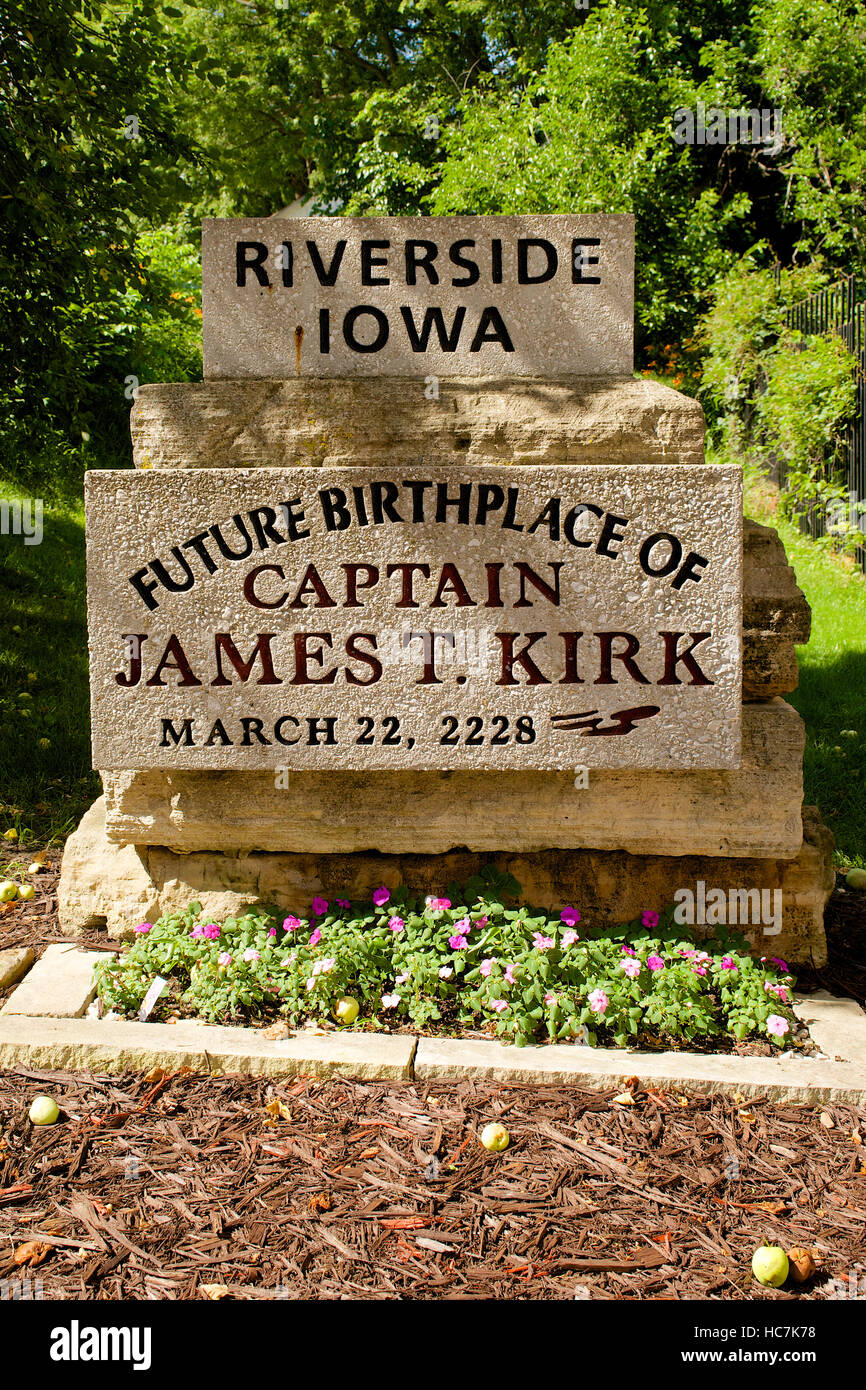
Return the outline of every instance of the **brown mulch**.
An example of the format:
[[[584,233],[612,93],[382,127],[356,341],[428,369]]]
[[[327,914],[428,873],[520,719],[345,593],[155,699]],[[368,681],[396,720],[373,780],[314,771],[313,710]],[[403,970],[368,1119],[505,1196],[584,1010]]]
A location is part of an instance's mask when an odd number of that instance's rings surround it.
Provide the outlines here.
[[[836,1295],[832,1281],[859,1278],[866,1294],[866,1256],[866,1112],[839,1105],[814,1108],[631,1088],[632,1105],[577,1087],[289,1080],[211,1077],[186,1072],[110,1078],[17,1070],[0,1075],[0,1278],[39,1278],[45,1298],[86,1299],[306,1298],[741,1299],[822,1299]],[[750,1275],[751,1254],[764,1241],[812,1249],[819,1272],[799,1289],[763,1289]],[[25,1116],[34,1093],[53,1094],[63,1113],[56,1127],[34,1130]],[[477,1136],[491,1118],[507,1124],[513,1142],[502,1154],[489,1154]]]
[[[283,1083],[190,1074],[108,1077],[17,1070],[0,1074],[0,1279],[38,1279],[44,1297],[67,1299],[474,1299],[825,1299],[845,1290],[866,1293],[866,1112],[843,1106],[810,1107],[630,1089],[634,1105],[575,1087],[297,1080]],[[837,891],[827,912],[831,964],[822,972],[801,972],[801,984],[866,999],[866,900]],[[0,947],[29,945],[38,953],[61,937],[56,920],[57,849],[36,877],[37,897],[0,916]],[[763,1240],[812,1249],[819,1271],[802,1289],[764,1290],[750,1276],[751,1253]],[[34,1131],[25,1114],[36,1093],[53,1094],[64,1112],[58,1126]],[[513,1139],[505,1154],[488,1155],[476,1138],[485,1122],[502,1118]],[[34,856],[2,847],[0,864]],[[109,946],[105,932],[92,932],[82,944]]]

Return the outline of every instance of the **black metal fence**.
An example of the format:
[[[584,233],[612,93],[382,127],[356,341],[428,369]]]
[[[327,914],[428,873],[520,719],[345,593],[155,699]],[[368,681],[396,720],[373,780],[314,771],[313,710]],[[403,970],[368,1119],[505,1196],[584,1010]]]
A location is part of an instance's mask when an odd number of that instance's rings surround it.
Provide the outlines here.
[[[836,509],[815,505],[802,511],[799,516],[800,528],[814,539],[826,535],[833,524],[846,522],[850,526],[858,526],[864,535],[863,544],[857,547],[856,556],[861,567],[866,572],[866,301],[860,296],[863,288],[853,274],[836,283],[816,292],[789,308],[783,316],[788,326],[805,334],[837,333],[857,360],[857,413],[846,437],[845,483],[846,499]],[[781,469],[780,484],[784,488],[784,468]]]

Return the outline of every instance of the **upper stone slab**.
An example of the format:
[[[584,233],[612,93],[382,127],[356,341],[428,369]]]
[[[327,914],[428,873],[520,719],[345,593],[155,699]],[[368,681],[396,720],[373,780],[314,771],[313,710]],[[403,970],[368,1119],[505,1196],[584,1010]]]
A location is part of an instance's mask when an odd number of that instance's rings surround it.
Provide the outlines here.
[[[427,218],[206,219],[202,242],[204,371],[205,379],[382,376],[537,376],[552,379],[585,375],[631,377],[633,362],[634,274],[634,217],[627,215],[571,215]]]

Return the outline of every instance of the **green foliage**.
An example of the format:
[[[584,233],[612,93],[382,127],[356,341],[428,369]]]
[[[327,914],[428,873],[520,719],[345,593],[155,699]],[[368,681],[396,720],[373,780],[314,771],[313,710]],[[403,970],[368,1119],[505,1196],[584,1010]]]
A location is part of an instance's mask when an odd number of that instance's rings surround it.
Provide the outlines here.
[[[131,370],[123,334],[112,331],[111,302],[146,279],[134,246],[139,230],[185,196],[177,160],[193,157],[193,144],[180,130],[174,99],[182,70],[182,52],[170,35],[158,0],[113,4],[74,0],[36,0],[24,10],[13,0],[0,0],[0,423],[5,458],[14,459],[16,448],[34,449],[58,433],[74,442],[98,428],[105,443],[118,445],[125,433],[123,378]]]
[[[184,117],[208,153],[208,165],[196,182],[199,212],[266,215],[308,193],[351,212],[417,213],[421,197],[435,186],[442,151],[428,133],[428,116],[449,120],[461,93],[486,74],[496,73],[506,85],[542,64],[549,40],[565,35],[583,17],[571,0],[536,0],[531,6],[488,0],[339,0],[327,5],[288,0],[279,5],[188,7],[181,29],[190,59]]]
[[[768,0],[756,8],[753,19],[757,61],[765,88],[784,111],[785,146],[778,170],[785,182],[785,216],[793,228],[800,228],[799,249],[808,256],[816,249],[842,267],[863,270],[866,253],[866,115],[862,96],[866,86],[866,8],[861,0]]]
[[[42,540],[40,545],[25,545],[23,537],[7,534],[0,537],[0,610],[2,614],[0,663],[0,827],[30,828],[45,838],[69,831],[100,792],[98,775],[91,771],[85,582],[84,521],[82,506],[45,502]],[[0,481],[0,505],[22,504]]]
[[[713,306],[702,321],[699,336],[706,348],[701,391],[713,419],[716,443],[753,469],[779,462],[784,470],[783,507],[793,513],[845,497],[844,475],[846,434],[857,408],[857,360],[835,333],[805,336],[786,327],[785,310],[826,283],[826,275],[818,265],[777,272],[754,264],[763,248],[759,247],[729,270],[715,288]],[[841,534],[837,527],[831,543],[852,546],[863,539],[854,527]]]
[[[137,1012],[156,975],[170,983],[159,1009],[178,1009],[216,1022],[282,1015],[293,1027],[310,1018],[330,1019],[340,998],[353,996],[361,1006],[357,1027],[385,1028],[390,1022],[454,1032],[478,1028],[516,1044],[576,1039],[625,1046],[640,1039],[688,1041],[728,1034],[736,1038],[767,1037],[773,1016],[789,1025],[778,1045],[790,1043],[790,976],[784,963],[753,961],[742,938],[723,935],[700,944],[668,914],[644,913],[642,920],[612,932],[579,934],[573,925],[580,915],[568,909],[560,916],[526,906],[508,906],[519,885],[489,869],[481,877],[451,888],[456,897],[418,899],[406,890],[376,890],[376,902],[314,901],[315,923],[269,910],[207,924],[200,903],[137,928],[136,941],[120,959],[101,961],[96,970],[102,1006],[124,1014]]]
[[[459,118],[442,135],[447,157],[432,205],[434,213],[634,212],[636,219],[636,300],[639,329],[649,338],[688,333],[713,281],[731,258],[726,246],[727,230],[748,212],[748,202],[737,195],[725,202],[714,188],[704,186],[692,151],[673,142],[672,116],[677,104],[679,45],[676,29],[652,23],[641,9],[612,3],[599,5],[565,43],[551,45],[544,70],[516,94],[492,79],[460,101]]]
[[[840,471],[844,460],[844,438],[857,406],[856,359],[834,333],[806,338],[800,333],[789,333],[781,340],[767,362],[767,387],[757,404],[757,427],[765,447],[785,462],[785,489],[782,494],[783,504],[792,511],[846,497],[846,491]]]
[[[784,314],[791,305],[819,288],[825,278],[818,267],[781,271],[777,278],[772,269],[759,267],[755,262],[765,247],[755,247],[753,252],[732,266],[714,287],[712,306],[701,322],[699,336],[705,350],[701,391],[707,405],[717,419],[729,413],[738,421],[740,442],[748,442],[759,396],[766,387],[768,358],[785,331]]]

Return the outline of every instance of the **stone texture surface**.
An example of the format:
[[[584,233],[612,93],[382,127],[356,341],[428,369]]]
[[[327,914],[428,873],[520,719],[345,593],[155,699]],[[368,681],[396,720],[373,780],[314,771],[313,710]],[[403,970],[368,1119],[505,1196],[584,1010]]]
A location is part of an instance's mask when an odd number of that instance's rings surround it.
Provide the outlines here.
[[[746,699],[770,698],[796,689],[798,678],[795,644],[808,643],[811,627],[811,611],[787,560],[782,542],[774,529],[746,519],[744,523],[743,621],[743,694]]]
[[[542,906],[578,904],[586,922],[599,926],[631,920],[650,905],[660,909],[673,901],[675,890],[705,881],[708,887],[781,889],[784,927],[779,935],[765,936],[760,927],[742,927],[758,954],[776,954],[795,962],[826,963],[823,909],[833,887],[832,838],[811,807],[804,812],[804,841],[795,859],[720,858],[710,861],[704,856],[655,856],[592,850],[551,850],[533,854],[500,853],[488,856],[461,850],[445,854],[358,854],[176,853],[160,847],[115,846],[105,836],[103,799],[95,802],[65,846],[58,894],[61,928],[69,934],[103,921],[113,935],[129,934],[137,921],[155,920],[162,912],[182,908],[196,898],[213,917],[229,915],[257,903],[270,903],[308,913],[314,895],[368,897],[381,882],[393,888],[404,882],[416,891],[429,892],[455,879],[463,880],[491,860],[514,874],[522,885],[524,899]]]
[[[95,995],[93,968],[108,953],[82,951],[73,945],[55,944],[48,946],[36,964],[0,1010],[0,1015],[49,1016],[59,1018],[80,1018]]]
[[[406,218],[205,219],[202,228],[202,295],[204,378],[396,376],[513,374],[555,377],[578,374],[631,376],[633,361],[634,283],[634,219],[632,215],[567,215]],[[428,253],[428,268],[417,267],[412,244]],[[428,316],[439,310],[441,334]],[[468,257],[475,270],[451,257]],[[520,274],[521,241],[525,264]]]
[[[336,379],[149,384],[140,387],[130,416],[134,458],[137,468],[303,467],[528,464],[594,464],[608,466],[651,463],[702,464],[705,423],[700,403],[650,379],[612,379],[599,375],[558,382],[514,377],[487,379],[441,379],[438,400],[426,397],[423,379]]]
[[[94,758],[98,766],[252,770],[507,768],[736,768],[741,760],[741,476],[739,468],[648,466],[617,469],[510,467],[504,488],[502,470],[402,470],[251,471],[89,472],[86,480],[91,703]],[[130,633],[143,649],[125,676]]]
[[[672,1089],[685,1088],[705,1094],[726,1093],[813,1104],[834,1100],[859,1107],[866,1102],[866,1071],[862,1065],[819,1061],[795,1056],[774,1058],[698,1055],[680,1052],[652,1054],[561,1045],[515,1048],[492,1042],[426,1038],[418,1040],[413,1073],[419,1081],[456,1080],[466,1077],[502,1082],[575,1084],[602,1090],[621,1086],[626,1077],[636,1076],[646,1085]]]
[[[599,1089],[620,1088],[627,1077],[638,1076],[645,1085],[710,1093],[726,1093],[818,1104],[836,1101],[857,1106],[866,1105],[866,1078],[862,1041],[851,1044],[857,1026],[852,1018],[847,1051],[855,1060],[840,1062],[781,1055],[777,1058],[699,1055],[681,1052],[655,1054],[561,1045],[520,1049],[486,1041],[342,1033],[322,1036],[304,1032],[282,1041],[270,1041],[258,1030],[181,1023],[175,1026],[80,1019],[0,1017],[0,1067],[95,1071],[112,1074],[158,1067],[173,1071],[185,1065],[201,1072],[258,1075],[350,1076],[362,1079],[458,1080],[465,1076],[511,1083],[566,1083]],[[796,1011],[809,1015],[809,1002]],[[861,1011],[860,1034],[866,1020]]]
[[[781,699],[743,706],[742,767],[731,771],[601,771],[590,773],[587,788],[576,789],[573,773],[525,772],[377,773],[293,773],[279,790],[271,773],[162,770],[104,772],[106,834],[112,842],[162,846],[176,851],[231,850],[336,853],[375,849],[397,853],[413,852],[421,843],[429,854],[454,849],[536,851],[551,848],[591,848],[649,853],[792,857],[802,844],[802,761],[805,733],[801,717]]]
[[[825,991],[817,991],[797,1001],[795,1013],[808,1027],[813,1040],[830,1061],[846,1061],[859,1068],[866,1082],[866,1012],[856,1000],[834,996]]]
[[[0,1017],[0,1066],[92,1071],[116,1074],[126,1071],[148,1071],[157,1066],[173,1071],[183,1065],[208,1074],[219,1072],[252,1075],[350,1076],[362,1079],[401,1079],[410,1077],[416,1039],[407,1035],[336,1034],[319,1035],[304,1031],[282,1041],[268,1041],[259,1030],[181,1023],[175,1026],[107,1020]]]
[[[5,990],[24,975],[34,960],[34,952],[29,948],[0,950],[0,991]]]

